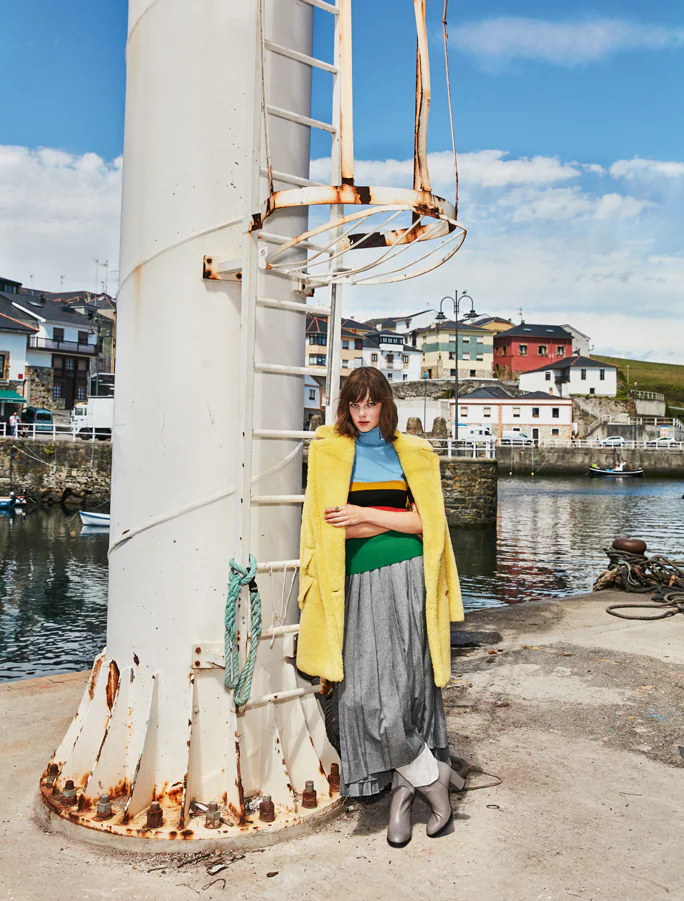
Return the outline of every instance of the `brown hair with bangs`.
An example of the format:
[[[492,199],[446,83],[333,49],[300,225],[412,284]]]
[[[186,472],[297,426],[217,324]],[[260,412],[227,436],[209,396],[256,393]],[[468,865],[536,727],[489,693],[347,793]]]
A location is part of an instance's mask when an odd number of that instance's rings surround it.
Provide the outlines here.
[[[373,367],[363,367],[353,371],[346,379],[340,393],[335,429],[339,434],[356,439],[359,433],[352,419],[349,408],[351,403],[359,403],[369,396],[370,401],[381,404],[379,427],[383,438],[388,443],[395,440],[394,434],[398,424],[398,414],[390,384],[383,374]]]

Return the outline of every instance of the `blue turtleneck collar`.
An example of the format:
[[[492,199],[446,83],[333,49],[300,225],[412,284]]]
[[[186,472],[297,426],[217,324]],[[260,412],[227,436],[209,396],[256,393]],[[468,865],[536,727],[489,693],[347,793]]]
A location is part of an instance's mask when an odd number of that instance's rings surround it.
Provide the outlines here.
[[[376,447],[385,446],[387,443],[382,436],[382,435],[379,425],[367,432],[359,432],[356,442],[362,446],[367,447]]]

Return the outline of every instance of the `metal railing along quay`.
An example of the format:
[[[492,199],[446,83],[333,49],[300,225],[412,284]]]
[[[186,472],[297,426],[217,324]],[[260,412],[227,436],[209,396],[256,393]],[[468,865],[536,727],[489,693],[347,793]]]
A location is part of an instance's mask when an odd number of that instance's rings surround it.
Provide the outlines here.
[[[18,425],[17,433],[13,434],[8,423],[2,422],[0,426],[0,437],[20,439],[38,440],[42,439],[51,440],[111,440],[111,434],[108,429],[81,426],[75,427],[69,424],[22,423]]]

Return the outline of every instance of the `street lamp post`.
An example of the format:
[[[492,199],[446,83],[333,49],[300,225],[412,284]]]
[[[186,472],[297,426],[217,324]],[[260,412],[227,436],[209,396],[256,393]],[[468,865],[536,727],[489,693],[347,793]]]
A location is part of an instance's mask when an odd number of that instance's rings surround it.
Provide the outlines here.
[[[455,350],[454,354],[455,360],[454,393],[454,438],[457,443],[458,440],[459,417],[458,410],[458,382],[459,378],[458,373],[458,333],[460,304],[464,299],[469,301],[471,305],[471,311],[465,315],[464,320],[469,320],[476,317],[473,298],[464,290],[459,297],[458,290],[455,290],[454,296],[448,295],[442,298],[438,314],[436,318],[436,322],[442,322],[447,319],[443,312],[443,303],[448,300],[452,302],[454,314],[455,332]]]

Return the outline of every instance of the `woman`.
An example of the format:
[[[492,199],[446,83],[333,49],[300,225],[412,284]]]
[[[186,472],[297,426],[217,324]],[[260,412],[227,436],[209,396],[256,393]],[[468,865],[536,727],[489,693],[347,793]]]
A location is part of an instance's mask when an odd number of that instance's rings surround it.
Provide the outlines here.
[[[393,784],[387,839],[391,845],[405,846],[411,839],[411,807],[416,788],[433,808],[426,833],[433,838],[445,830],[452,818],[448,784],[463,788],[463,779],[451,770],[441,689],[450,679],[450,622],[464,619],[459,583],[444,510],[439,461],[428,442],[397,432],[398,417],[389,382],[374,368],[361,368],[349,375],[341,392],[336,425],[319,427],[310,449],[307,486],[302,521],[299,602],[301,613],[297,666],[304,672],[338,684],[339,714],[343,793],[352,796],[372,795]]]

